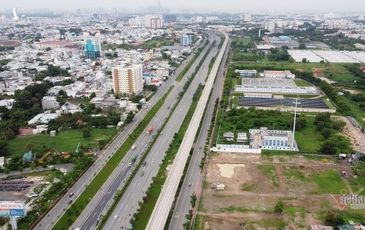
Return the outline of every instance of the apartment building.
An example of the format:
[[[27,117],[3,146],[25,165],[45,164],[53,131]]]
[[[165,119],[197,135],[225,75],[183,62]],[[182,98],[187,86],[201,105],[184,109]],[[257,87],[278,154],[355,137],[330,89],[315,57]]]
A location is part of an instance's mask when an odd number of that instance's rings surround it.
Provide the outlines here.
[[[113,88],[115,94],[117,95],[134,94],[138,94],[143,92],[143,82],[142,65],[132,65],[134,66],[124,67],[116,67],[112,68]]]

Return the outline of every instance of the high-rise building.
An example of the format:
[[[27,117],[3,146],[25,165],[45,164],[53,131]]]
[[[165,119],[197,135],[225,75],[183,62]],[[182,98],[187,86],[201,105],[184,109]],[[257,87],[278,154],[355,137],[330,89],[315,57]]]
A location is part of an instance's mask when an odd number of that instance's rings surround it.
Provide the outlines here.
[[[145,22],[145,27],[151,28],[154,29],[159,29],[163,27],[163,16],[159,14],[155,14],[157,15],[146,15],[144,16]]]
[[[251,14],[245,14],[243,20],[244,18],[244,22],[251,22],[252,19]]]
[[[184,34],[183,34],[181,38],[181,45],[184,46],[188,46],[192,44],[193,40],[193,39],[192,35]]]
[[[142,27],[150,28],[155,29],[159,29],[163,27],[163,16],[159,14],[148,14],[150,15],[139,16],[129,19],[129,23],[131,26]]]
[[[100,57],[101,55],[101,42],[99,37],[89,37],[91,38],[86,38],[84,41],[84,54],[86,58],[95,59]]]
[[[112,68],[113,88],[114,92],[116,95],[125,94],[138,94],[143,92],[143,82],[142,65],[132,65],[134,66],[124,67],[116,67]]]

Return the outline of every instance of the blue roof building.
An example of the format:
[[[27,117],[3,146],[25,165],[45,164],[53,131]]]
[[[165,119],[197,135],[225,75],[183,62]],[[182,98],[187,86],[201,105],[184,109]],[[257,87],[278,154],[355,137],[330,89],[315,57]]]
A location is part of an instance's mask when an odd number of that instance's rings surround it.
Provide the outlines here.
[[[84,42],[84,54],[86,58],[93,59],[99,58],[101,55],[101,48],[100,39],[98,38],[86,38]]]

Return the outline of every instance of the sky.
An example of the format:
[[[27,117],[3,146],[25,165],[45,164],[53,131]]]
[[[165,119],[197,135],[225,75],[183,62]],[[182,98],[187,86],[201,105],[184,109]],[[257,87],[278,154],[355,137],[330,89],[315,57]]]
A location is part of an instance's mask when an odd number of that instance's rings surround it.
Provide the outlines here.
[[[358,11],[356,12],[362,11],[365,15],[365,0],[160,0],[162,6],[166,6],[172,9],[188,9],[205,10],[228,11],[246,11],[253,10],[258,11],[262,10],[266,12],[271,11],[286,11],[290,10],[303,11]],[[0,8],[4,9],[16,7],[20,9],[44,8],[55,9],[68,9],[85,8],[102,7],[107,8],[111,7],[126,8],[141,8],[149,6],[154,6],[158,5],[158,0],[60,0],[56,1],[52,0],[0,0]]]

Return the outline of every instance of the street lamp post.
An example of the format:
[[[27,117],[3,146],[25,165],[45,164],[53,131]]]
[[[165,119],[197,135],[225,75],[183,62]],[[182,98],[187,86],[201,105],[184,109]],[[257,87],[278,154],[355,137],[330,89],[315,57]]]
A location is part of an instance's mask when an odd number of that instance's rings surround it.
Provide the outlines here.
[[[300,104],[300,102],[298,102],[298,98],[296,98],[295,101],[295,108],[294,115],[293,130],[293,135],[291,143],[291,145],[292,149],[294,145],[295,135],[296,122],[297,108],[298,104]]]

